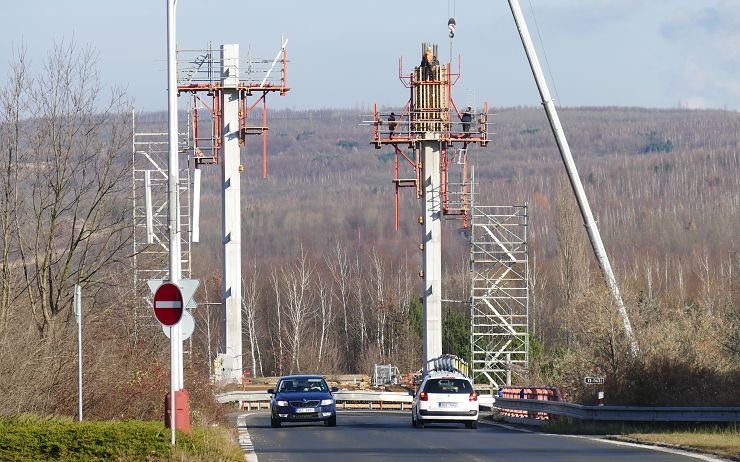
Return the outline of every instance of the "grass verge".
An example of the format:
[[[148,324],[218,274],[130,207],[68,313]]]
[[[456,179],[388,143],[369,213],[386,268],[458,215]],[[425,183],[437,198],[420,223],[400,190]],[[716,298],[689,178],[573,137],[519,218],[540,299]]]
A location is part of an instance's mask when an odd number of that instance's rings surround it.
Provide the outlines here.
[[[145,461],[149,462],[170,461],[204,462],[209,461],[243,461],[243,453],[235,442],[231,429],[219,427],[194,427],[190,435],[178,433],[176,447],[170,447],[170,432],[162,423],[149,421],[124,421],[76,422],[68,418],[43,418],[32,416],[22,416],[9,418],[0,418],[0,460],[27,461],[47,460],[60,461]]]
[[[599,435],[618,440],[648,444],[653,444],[690,450],[695,450],[716,455],[734,460],[740,460],[740,427],[733,423],[725,425],[692,423],[688,424],[640,424],[613,422],[586,422],[582,423],[574,422],[560,422],[546,425],[542,430],[553,433]]]

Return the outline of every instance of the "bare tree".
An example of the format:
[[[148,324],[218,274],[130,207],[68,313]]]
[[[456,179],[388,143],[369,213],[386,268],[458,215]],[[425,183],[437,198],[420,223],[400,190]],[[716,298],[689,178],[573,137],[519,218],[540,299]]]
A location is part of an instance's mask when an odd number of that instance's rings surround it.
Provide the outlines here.
[[[384,287],[384,281],[385,277],[384,268],[384,263],[378,255],[373,247],[370,258],[372,283],[374,285],[373,302],[374,311],[376,315],[376,344],[381,355],[385,355],[386,343],[385,339],[386,327],[386,323],[390,306],[386,303],[386,297]]]
[[[70,349],[74,336],[71,307],[75,283],[83,287],[83,320],[88,338],[92,338],[108,309],[129,307],[120,270],[127,266],[127,251],[131,234],[128,224],[131,132],[128,107],[123,91],[115,89],[105,98],[97,69],[97,55],[90,48],[80,49],[73,42],[54,45],[37,76],[30,73],[24,49],[19,49],[9,66],[8,79],[0,91],[0,150],[4,154],[0,182],[0,340],[0,375],[13,378],[0,386],[0,394],[17,389],[9,408],[2,402],[2,408],[31,412],[62,412],[68,404],[62,397],[72,383],[75,356]],[[85,341],[82,349],[103,351],[102,343],[111,337],[110,329],[107,336]],[[88,372],[94,370],[95,360],[91,359],[87,366]]]
[[[542,319],[542,314],[545,296],[544,296],[547,284],[547,279],[542,275],[542,271],[538,263],[536,252],[533,249],[531,262],[528,266],[528,273],[531,313],[531,335],[537,337],[539,324],[538,320]],[[539,339],[544,338],[540,334]]]
[[[214,345],[220,345],[223,338],[223,329],[222,325],[223,319],[221,309],[221,301],[215,302],[210,302],[210,287],[221,287],[221,276],[220,273],[207,278],[198,290],[202,293],[203,301],[193,313],[195,317],[195,330],[205,336],[205,346],[208,364],[208,369],[212,375],[215,357],[214,352]],[[220,291],[216,289],[216,294]]]
[[[346,250],[342,248],[340,243],[337,241],[336,245],[325,259],[327,266],[331,273],[335,283],[333,286],[337,291],[333,294],[338,300],[342,309],[342,314],[345,350],[348,354],[350,347],[348,321],[348,310],[350,302],[350,284],[351,270]]]
[[[301,246],[301,253],[299,259],[289,271],[282,270],[282,278],[286,288],[288,301],[286,316],[288,320],[290,329],[288,336],[289,345],[291,350],[291,362],[290,369],[291,373],[300,371],[300,358],[304,324],[310,312],[311,304],[309,289],[312,269],[308,261],[305,250]]]
[[[360,334],[359,349],[364,350],[367,345],[366,341],[367,337],[367,323],[365,317],[364,303],[365,301],[364,294],[365,288],[363,284],[365,280],[362,276],[362,268],[359,254],[357,254],[351,272],[354,276],[355,300],[356,301],[355,306],[359,315],[359,328]]]
[[[55,45],[45,64],[43,71],[26,97],[34,95],[31,108],[39,126],[27,140],[28,148],[22,155],[26,161],[18,174],[28,182],[30,202],[21,207],[15,217],[15,226],[18,239],[18,256],[22,268],[24,289],[33,322],[42,338],[54,328],[58,315],[71,306],[72,288],[75,283],[94,286],[107,268],[124,257],[123,251],[129,244],[131,232],[126,219],[130,155],[125,151],[130,145],[131,132],[128,117],[122,115],[125,103],[123,93],[115,90],[108,101],[103,102],[97,67],[97,55],[89,47],[78,52],[74,42]]]
[[[14,221],[19,209],[19,162],[19,153],[23,137],[22,118],[26,113],[28,105],[27,86],[34,84],[28,75],[28,69],[25,56],[25,49],[19,49],[8,73],[9,82],[0,91],[0,149],[5,155],[5,162],[2,167],[3,173],[0,177],[0,276],[3,282],[0,288],[0,331],[4,340],[7,333],[7,324],[10,310],[17,295],[15,286],[17,265],[14,261],[14,255],[17,249],[17,237],[14,232]]]
[[[282,313],[280,280],[276,271],[277,270],[272,270],[271,277],[272,285],[275,296],[276,317],[277,327],[277,332],[272,335],[270,339],[278,338],[278,349],[272,348],[273,352],[275,368],[278,374],[282,374],[283,368],[284,349],[283,336],[284,332],[282,322]]]
[[[318,371],[321,366],[325,345],[327,341],[334,318],[332,303],[331,290],[323,280],[319,279],[317,283],[317,289],[319,298],[321,331],[320,330],[318,357],[316,369]]]
[[[559,293],[560,297],[557,317],[562,323],[560,327],[568,339],[571,335],[570,324],[572,320],[571,312],[573,308],[573,304],[578,297],[582,297],[588,286],[588,261],[580,227],[580,216],[577,212],[574,198],[567,193],[567,186],[565,180],[562,176],[558,178],[556,236],[558,261]]]
[[[256,325],[258,300],[260,295],[257,284],[258,278],[258,272],[255,258],[253,262],[251,270],[242,281],[243,294],[242,299],[242,310],[245,320],[245,325],[244,329],[247,335],[250,346],[250,354],[252,366],[251,370],[253,375],[257,376],[259,368],[259,375],[263,376],[261,355],[258,344]]]

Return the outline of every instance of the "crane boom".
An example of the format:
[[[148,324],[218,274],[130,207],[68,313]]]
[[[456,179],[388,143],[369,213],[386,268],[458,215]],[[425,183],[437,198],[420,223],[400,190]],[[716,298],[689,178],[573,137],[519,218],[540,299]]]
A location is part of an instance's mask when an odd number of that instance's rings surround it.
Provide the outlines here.
[[[551,97],[518,0],[508,0],[519,33],[535,80],[540,94],[543,105],[580,210],[594,253],[623,322],[624,332],[629,342],[632,355],[636,357],[639,353],[639,346],[635,336],[611,266],[576,167],[553,101]]]

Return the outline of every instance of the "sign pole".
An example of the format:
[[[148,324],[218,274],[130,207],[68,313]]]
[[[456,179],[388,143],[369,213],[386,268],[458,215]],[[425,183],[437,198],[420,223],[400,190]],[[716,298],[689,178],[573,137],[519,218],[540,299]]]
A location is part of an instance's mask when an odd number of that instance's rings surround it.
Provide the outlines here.
[[[168,171],[168,212],[170,280],[173,284],[177,284],[180,277],[179,229],[177,228],[178,204],[177,198],[178,194],[179,173],[178,150],[178,130],[176,92],[176,54],[175,31],[175,0],[167,0],[167,63],[168,85],[168,136],[169,142]],[[171,326],[170,350],[171,354],[170,409],[171,443],[174,447],[176,440],[176,412],[175,393],[178,387],[178,351],[176,343],[179,339],[179,330]]]
[[[184,303],[182,293],[178,286],[170,282],[164,282],[156,289],[153,299],[153,308],[154,314],[158,321],[164,326],[169,327],[170,333],[171,370],[170,379],[170,399],[169,403],[170,417],[170,425],[172,429],[171,439],[173,445],[175,440],[176,410],[176,404],[177,380],[175,359],[177,358],[177,341],[176,337],[180,335],[181,329],[179,329],[180,323],[184,309]]]
[[[171,440],[171,445],[175,446],[176,440],[176,402],[175,395],[177,384],[177,378],[175,374],[176,366],[176,360],[177,354],[175,336],[175,330],[174,326],[170,326],[170,353],[171,357],[170,386],[170,418]]]
[[[78,421],[82,422],[83,416],[83,399],[82,376],[82,341],[81,296],[81,286],[76,283],[74,291],[74,309],[78,330]]]

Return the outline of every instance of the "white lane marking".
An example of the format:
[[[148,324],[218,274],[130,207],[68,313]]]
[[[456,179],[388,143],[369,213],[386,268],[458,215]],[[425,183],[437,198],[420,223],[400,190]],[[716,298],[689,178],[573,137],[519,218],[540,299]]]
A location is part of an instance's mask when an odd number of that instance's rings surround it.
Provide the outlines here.
[[[721,459],[711,455],[703,454],[677,449],[654,445],[628,442],[602,438],[579,435],[556,435],[559,436],[577,438],[581,438],[608,443],[620,446],[625,446],[648,449],[657,451],[689,457],[709,462],[725,462],[727,459]]]
[[[709,462],[726,462],[726,460],[710,455],[696,453],[683,450],[653,445],[620,441],[609,439],[583,435],[572,435],[545,433],[494,422],[479,421],[487,425],[498,426],[507,429],[527,433],[538,433],[544,436],[575,438],[586,439],[621,446],[626,446],[651,450],[689,457]]]
[[[487,425],[496,426],[504,428],[510,430],[517,431],[525,433],[536,433],[535,431],[508,425],[496,422],[491,422],[479,419],[479,423],[481,423]]]
[[[237,417],[238,443],[239,445],[245,453],[245,462],[258,462],[258,458],[253,446],[246,423],[246,417],[253,414],[249,413],[247,414],[243,414]],[[240,425],[240,419],[242,423]]]

